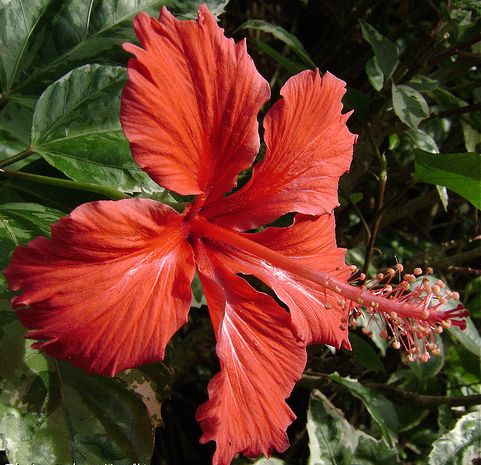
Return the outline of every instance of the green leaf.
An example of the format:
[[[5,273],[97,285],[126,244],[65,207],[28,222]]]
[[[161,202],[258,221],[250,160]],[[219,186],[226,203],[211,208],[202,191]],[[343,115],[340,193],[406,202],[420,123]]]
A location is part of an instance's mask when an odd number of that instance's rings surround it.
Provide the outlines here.
[[[398,463],[396,451],[387,447],[382,441],[378,441],[365,433],[355,428],[347,421],[339,410],[335,408],[321,392],[315,390],[311,395],[308,414],[307,428],[309,439],[310,458],[308,464],[313,465],[321,464],[326,465],[349,465],[353,464],[374,465],[381,463],[389,463],[394,464]]]
[[[177,17],[184,19],[197,19],[197,12],[200,5],[206,4],[213,15],[217,18],[224,12],[224,9],[230,0],[168,0],[168,1],[164,0],[162,3],[166,5]],[[154,16],[158,17],[158,9],[154,9]]]
[[[439,81],[423,75],[416,75],[408,82],[409,86],[420,92],[424,92],[431,91],[439,87]]]
[[[8,262],[11,252],[19,245],[24,244],[38,235],[50,236],[50,225],[58,220],[64,213],[38,204],[26,203],[8,203],[6,204],[0,204],[0,269],[4,267]]]
[[[381,394],[364,386],[357,381],[348,377],[344,378],[337,373],[333,373],[328,377],[332,380],[340,384],[349,390],[351,394],[358,398],[362,401],[374,420],[379,426],[383,435],[384,441],[389,448],[394,448],[397,440],[398,418],[392,403]]]
[[[394,110],[399,119],[413,129],[417,129],[417,128],[421,121],[429,116],[429,108],[423,96],[417,91],[411,87],[404,85],[395,86],[393,83],[392,88],[392,98]]]
[[[23,337],[25,330],[5,300],[0,300],[0,447],[4,447],[11,463],[35,463],[39,465],[49,465],[53,463],[108,463],[120,465],[127,463],[150,463],[153,445],[153,430],[145,407],[135,394],[124,388],[115,379],[92,376],[63,362],[57,362],[30,348],[28,343]]]
[[[0,40],[8,51],[7,59],[2,72],[2,93],[18,98],[23,95],[39,95],[52,82],[58,79],[72,69],[90,63],[100,62],[113,64],[126,61],[127,55],[120,49],[123,42],[136,40],[132,25],[133,17],[141,11],[146,11],[154,17],[158,17],[160,7],[164,5],[174,9],[177,14],[191,17],[195,14],[201,1],[153,0],[125,0],[119,1],[105,0],[91,1],[67,0],[35,0],[28,3],[28,9],[23,0],[12,0],[4,3],[0,15]],[[208,5],[217,14],[221,13],[227,0],[209,0]]]
[[[364,39],[371,45],[380,68],[384,75],[385,81],[389,80],[399,63],[399,52],[395,44],[393,43],[365,21],[359,20]]]
[[[36,32],[45,28],[45,20],[50,14],[49,8],[54,3],[49,0],[32,0],[28,3],[28,7],[20,0],[12,1],[2,2],[0,13],[0,43],[2,59],[0,61],[0,81],[2,94],[8,97],[11,92],[12,85],[22,79],[25,66],[32,58],[29,54],[30,49],[34,48],[35,42]]]
[[[265,54],[275,60],[279,64],[292,74],[296,74],[306,69],[305,66],[287,58],[284,55],[268,45],[260,39],[256,39],[255,44],[257,49],[261,52]]]
[[[417,148],[427,152],[434,153],[439,153],[439,149],[437,144],[435,140],[431,136],[425,132],[419,129],[408,129],[405,133],[408,138]]]
[[[132,159],[128,143],[122,132],[118,118],[120,103],[120,93],[127,77],[124,68],[104,65],[87,65],[76,69],[48,87],[37,102],[33,119],[31,146],[49,163],[75,181],[109,185],[125,192],[150,192],[163,190],[153,182]]]
[[[416,151],[415,168],[416,179],[420,182],[444,186],[462,196],[472,203],[476,208],[481,209],[481,154],[473,153],[443,154],[439,154],[435,155],[430,153],[418,150]]]
[[[369,343],[365,341],[354,333],[350,333],[349,338],[352,348],[352,353],[357,362],[371,371],[385,373],[386,371],[384,366],[381,361],[379,356]]]
[[[366,64],[365,70],[369,81],[376,91],[381,91],[384,85],[384,74],[382,70],[376,57],[374,55]]]
[[[249,29],[260,30],[264,32],[272,34],[276,38],[280,40],[296,53],[309,68],[316,68],[316,66],[298,38],[281,27],[272,24],[262,20],[255,20],[250,20],[242,24],[238,29]]]
[[[429,465],[461,465],[475,463],[476,459],[480,458],[480,451],[479,446],[481,442],[481,410],[478,409],[463,416],[456,424],[453,430],[445,434],[433,443],[433,447],[429,456]]]

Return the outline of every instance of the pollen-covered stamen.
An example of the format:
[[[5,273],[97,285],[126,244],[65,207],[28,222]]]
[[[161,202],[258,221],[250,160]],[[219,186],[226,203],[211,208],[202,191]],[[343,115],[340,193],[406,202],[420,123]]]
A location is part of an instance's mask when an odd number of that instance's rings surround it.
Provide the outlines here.
[[[210,222],[200,215],[189,222],[191,234],[200,238],[228,245],[269,264],[270,267],[279,269],[288,276],[297,276],[315,283],[326,291],[331,291],[339,295],[338,304],[351,315],[355,315],[363,307],[369,315],[378,315],[386,322],[386,328],[379,334],[388,340],[398,341],[407,351],[409,360],[417,358],[424,362],[429,359],[428,351],[436,352],[434,333],[439,333],[445,326],[454,325],[464,329],[465,323],[463,319],[469,314],[462,305],[446,310],[444,306],[449,300],[454,300],[453,295],[440,290],[445,287],[441,280],[430,286],[427,276],[421,278],[418,285],[412,286],[416,280],[415,274],[401,275],[403,267],[399,264],[361,286],[357,286],[330,273],[317,270],[305,265],[250,239],[247,234],[241,234]],[[340,325],[346,325],[348,318],[345,322],[339,321]],[[433,272],[428,268],[426,275]],[[415,273],[420,275],[417,268]]]
[[[377,299],[372,298],[370,305],[366,306],[367,318],[372,319],[376,314],[382,318],[385,328],[379,330],[380,336],[391,342],[392,347],[397,350],[402,347],[407,352],[407,360],[412,362],[418,360],[425,362],[429,360],[430,355],[439,355],[440,351],[435,341],[434,334],[440,334],[444,329],[453,325],[464,329],[466,324],[464,318],[469,315],[468,311],[460,304],[450,309],[446,309],[449,303],[460,300],[457,292],[445,291],[445,283],[439,280],[432,284],[426,275],[421,278],[422,272],[421,268],[415,268],[412,274],[401,275],[403,268],[399,263],[394,269],[390,268],[384,273],[378,273],[375,278],[366,282],[363,286],[363,290],[372,296],[381,297],[389,301],[397,303],[396,310],[388,309]],[[351,323],[361,316],[359,311],[351,319]],[[369,336],[373,333],[366,329],[363,333]],[[427,274],[431,274],[433,270],[429,269]]]

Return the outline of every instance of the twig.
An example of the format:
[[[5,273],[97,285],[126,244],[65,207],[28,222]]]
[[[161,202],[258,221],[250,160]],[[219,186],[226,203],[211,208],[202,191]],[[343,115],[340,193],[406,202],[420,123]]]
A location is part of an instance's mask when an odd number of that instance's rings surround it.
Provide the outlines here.
[[[369,268],[370,263],[374,249],[375,242],[383,214],[384,198],[385,191],[387,180],[387,161],[385,155],[380,153],[379,149],[373,138],[369,125],[366,125],[366,132],[371,143],[372,147],[378,158],[380,165],[378,193],[376,199],[376,209],[367,247],[366,250],[364,266],[364,273],[367,273]]]
[[[418,393],[406,391],[389,386],[377,383],[366,383],[365,386],[371,388],[381,391],[394,400],[398,400],[402,403],[409,403],[424,408],[434,408],[441,405],[456,406],[472,406],[481,404],[481,394],[468,395],[464,396],[451,396],[429,395],[418,394]]]
[[[435,55],[428,60],[430,65],[434,64],[445,58],[447,58],[472,45],[480,41],[481,37],[480,35],[477,35],[467,40],[457,44],[455,44],[443,51]]]
[[[475,103],[477,104],[468,105],[460,107],[431,114],[425,121],[430,119],[439,118],[449,117],[477,111],[481,111],[481,103]]]
[[[433,266],[441,267],[442,266],[451,265],[457,263],[461,263],[465,262],[481,257],[481,245],[470,250],[446,257],[433,262]]]

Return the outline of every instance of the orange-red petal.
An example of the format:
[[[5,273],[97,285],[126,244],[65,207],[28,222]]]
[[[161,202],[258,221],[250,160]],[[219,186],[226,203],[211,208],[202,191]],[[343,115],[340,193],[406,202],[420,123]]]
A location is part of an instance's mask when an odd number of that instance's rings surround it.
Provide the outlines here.
[[[289,212],[298,212],[311,215],[317,215],[331,212],[338,205],[337,190],[339,177],[348,170],[352,157],[355,136],[349,132],[345,122],[350,114],[342,114],[342,97],[345,92],[345,83],[328,72],[320,77],[318,71],[304,71],[289,79],[281,90],[282,97],[269,111],[264,121],[267,150],[264,160],[255,167],[251,181],[239,191],[210,205],[203,214],[216,223],[242,230],[246,230],[267,224]]]
[[[339,348],[343,346],[350,349],[347,324],[348,312],[343,306],[339,295],[291,272],[274,267],[259,258],[238,249],[219,244],[215,245],[217,252],[225,264],[234,272],[254,275],[269,285],[289,308],[295,333],[307,344],[316,343],[328,344]],[[244,235],[252,240],[286,256],[290,260],[303,264],[320,271],[327,272],[339,279],[348,279],[351,274],[350,268],[345,265],[345,250],[337,248],[335,236],[335,220],[333,214],[324,214],[317,218],[298,214],[294,224],[285,228],[268,228],[259,233]]]
[[[235,45],[234,40],[226,38],[206,5],[199,8],[198,21],[179,21],[163,8],[158,21],[141,12],[135,19],[134,27],[142,48],[127,43],[124,48],[136,56],[129,61],[128,70],[129,80],[122,95],[121,120],[136,162],[159,184],[180,194],[204,194],[212,199],[218,198],[235,186],[238,173],[251,165],[259,148],[257,113],[270,94],[269,86],[257,71],[247,52],[245,40]]]
[[[217,258],[211,254],[207,247],[201,245],[196,248],[196,257],[210,312],[216,322],[217,352],[222,370],[209,382],[209,400],[198,408],[197,417],[204,432],[200,442],[216,441],[217,446],[212,465],[229,465],[236,454],[240,452],[250,457],[255,457],[263,453],[268,457],[273,449],[284,451],[288,446],[286,430],[295,417],[285,400],[290,394],[296,381],[300,378],[306,362],[305,345],[293,336],[288,313],[276,304],[272,298],[256,291],[245,281],[229,272]]]
[[[34,345],[57,358],[70,360],[76,365],[92,372],[110,375],[127,368],[163,359],[165,348],[171,337],[186,321],[191,301],[190,283],[194,274],[193,252],[185,237],[182,225],[183,217],[169,207],[148,199],[131,199],[118,201],[101,201],[82,205],[52,226],[52,238],[38,237],[25,246],[17,248],[5,274],[12,290],[24,290],[11,301],[24,325],[32,331],[26,336],[40,341]]]

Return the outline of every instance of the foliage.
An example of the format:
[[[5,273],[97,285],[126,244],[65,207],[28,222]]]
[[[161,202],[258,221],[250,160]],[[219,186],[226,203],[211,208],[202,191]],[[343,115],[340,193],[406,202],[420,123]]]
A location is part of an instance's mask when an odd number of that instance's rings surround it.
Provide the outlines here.
[[[275,458],[257,460],[258,465],[346,464],[351,463],[456,464],[479,459],[479,408],[480,399],[481,245],[481,192],[481,10],[477,1],[384,2],[372,0],[345,2],[285,1],[275,2],[209,0],[209,7],[220,16],[223,27],[238,40],[247,34],[249,50],[262,74],[271,81],[274,95],[292,74],[310,67],[332,72],[349,83],[344,106],[355,111],[348,124],[359,136],[351,172],[342,179],[337,219],[338,243],[350,250],[349,260],[371,274],[399,261],[408,269],[429,266],[454,289],[461,291],[461,300],[471,312],[466,332],[452,327],[439,344],[441,355],[425,364],[410,364],[382,338],[365,336],[382,322],[370,319],[351,337],[354,353],[312,346],[306,372],[289,401],[298,417],[289,432],[292,448]],[[194,17],[199,1],[103,0],[96,2],[33,0],[25,10],[21,0],[0,3],[0,266],[5,267],[15,247],[39,235],[49,235],[49,224],[85,201],[123,198],[127,195],[152,197],[181,209],[183,200],[156,185],[133,161],[118,120],[120,92],[124,84],[127,54],[121,51],[122,42],[135,40],[131,26],[134,15],[143,9],[155,16],[164,3],[185,19]],[[194,420],[195,407],[205,400],[207,380],[217,371],[212,334],[203,311],[192,311],[189,324],[173,339],[166,362],[128,371],[112,379],[92,376],[29,348],[23,337],[25,331],[9,308],[7,284],[0,279],[0,443],[12,463],[98,463],[209,464],[213,451],[197,444],[201,432]],[[196,280],[194,307],[206,303]],[[237,464],[253,463],[239,457]]]

